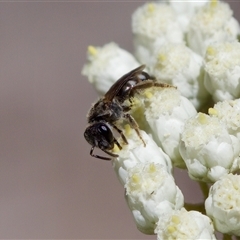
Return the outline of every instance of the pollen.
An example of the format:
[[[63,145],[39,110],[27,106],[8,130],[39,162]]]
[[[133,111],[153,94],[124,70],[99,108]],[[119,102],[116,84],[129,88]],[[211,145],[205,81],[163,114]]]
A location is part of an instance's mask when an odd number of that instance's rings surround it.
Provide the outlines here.
[[[170,233],[174,233],[176,230],[176,228],[174,226],[170,225],[167,227],[167,231]]]
[[[218,4],[218,0],[211,0],[210,5],[211,3],[211,7],[216,7]]]
[[[158,58],[159,63],[161,63],[165,61],[166,59],[166,55],[164,54],[159,54],[157,60]]]
[[[213,108],[209,108],[208,110],[208,114],[211,115],[217,116],[218,115],[218,111],[217,110]]]
[[[174,215],[173,215],[171,220],[172,220],[173,223],[178,224],[180,223],[180,218],[178,216]]]
[[[153,163],[149,165],[149,173],[155,173],[156,171],[156,167],[154,163]]]
[[[145,97],[148,97],[146,98],[151,99],[153,96],[152,92],[148,90],[147,89],[144,93]]]
[[[214,48],[211,46],[209,46],[206,51],[207,55],[211,56],[215,56],[216,52],[215,48]]]
[[[202,124],[206,124],[208,121],[208,119],[207,119],[205,114],[201,113],[199,113],[198,118],[199,123]]]
[[[132,130],[129,124],[127,124],[124,126],[125,132],[125,134],[129,136],[131,134],[131,130]]]
[[[138,100],[135,96],[133,99],[132,97],[132,105],[135,107],[139,105],[140,105],[140,103],[139,98]]]
[[[114,152],[119,152],[121,150],[119,148],[115,143],[114,146],[112,150]]]
[[[132,182],[135,183],[135,184],[140,182],[140,179],[138,174],[133,174],[131,178],[132,178]]]
[[[95,56],[97,53],[98,52],[96,47],[95,47],[91,45],[89,45],[88,48],[88,52],[90,55]]]
[[[149,5],[148,3],[148,11],[150,12],[154,12],[155,8],[154,4],[150,3]]]

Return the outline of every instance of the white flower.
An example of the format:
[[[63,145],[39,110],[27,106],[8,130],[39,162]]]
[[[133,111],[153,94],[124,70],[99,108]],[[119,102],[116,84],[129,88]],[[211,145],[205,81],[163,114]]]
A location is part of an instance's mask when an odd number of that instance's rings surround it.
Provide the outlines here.
[[[238,100],[227,100],[222,102],[218,102],[218,103],[214,105],[214,107],[209,109],[209,113],[212,117],[216,117],[222,121],[226,126],[229,133],[232,135],[236,136],[240,141],[240,99],[236,99]]]
[[[230,99],[235,99],[240,97],[240,42],[224,42],[222,43],[217,43],[210,45],[207,49],[205,59],[206,63],[205,66],[205,71],[206,71],[204,83],[206,88],[213,96],[214,102]]]
[[[197,239],[216,239],[213,226],[211,219],[204,215],[196,211],[187,211],[183,207],[181,210],[177,210],[172,212],[168,217],[160,218],[155,231],[156,235],[157,233],[158,240],[167,239],[192,239],[190,240]]]
[[[127,179],[125,187],[126,189],[126,198],[129,207],[133,214],[136,223],[139,230],[147,234],[153,234],[157,221],[162,218],[165,214],[182,207],[184,202],[183,196],[180,190],[175,184],[174,179],[171,174],[166,171],[165,167],[160,164],[152,163],[139,163],[129,170]]]
[[[121,48],[117,44],[113,43],[108,43],[102,47],[98,47],[88,46],[88,62],[84,66],[82,70],[82,74],[88,77],[89,82],[93,84],[95,88],[101,95],[105,94],[108,89],[123,75],[140,65],[137,61],[132,54]]]
[[[240,142],[238,138],[228,133],[225,125],[221,123],[219,119],[211,117],[207,115],[202,113],[198,113],[196,117],[188,120],[185,125],[185,128],[182,134],[182,139],[180,145],[180,153],[184,160],[188,169],[188,173],[191,178],[195,180],[210,182],[215,182],[221,177],[232,171],[239,169],[239,163],[240,159],[239,155],[240,151]]]
[[[151,162],[154,163],[158,163],[165,167],[166,171],[170,174],[172,170],[172,166],[170,158],[163,152],[161,148],[157,146],[157,145],[150,136],[140,129],[141,136],[147,146],[144,146],[143,142],[132,128],[127,124],[123,132],[129,143],[124,145],[123,140],[119,143],[123,146],[122,150],[118,151],[114,148],[113,152],[120,156],[113,160],[113,166],[121,183],[124,185],[126,182],[127,175],[129,170],[134,167],[138,163],[147,163]]]
[[[188,29],[189,23],[191,19],[194,14],[198,9],[206,4],[210,0],[200,0],[202,1],[190,0],[180,1],[172,0],[168,0],[168,2],[173,9],[177,15],[178,22],[179,22],[182,29],[185,33]]]
[[[240,32],[240,27],[236,19],[231,15],[233,15],[232,11],[227,3],[215,0],[213,0],[199,9],[193,17],[189,25],[189,30],[187,34],[187,40],[188,46],[196,52],[204,56],[207,46],[212,43],[216,42],[233,41],[237,41],[237,37]]]
[[[179,152],[180,135],[183,131],[186,120],[196,115],[197,113],[194,107],[189,100],[182,96],[180,94],[178,90],[174,88],[160,88],[156,87],[156,88],[149,90],[151,94],[147,100],[146,98],[145,113],[146,119],[151,129],[151,133],[154,139],[157,143],[168,155],[171,159],[174,166],[185,168],[185,164]]]
[[[189,99],[194,105],[198,109],[204,105],[209,98],[210,94],[207,92],[203,83],[203,58],[199,55],[195,53],[190,49],[183,44],[175,44],[169,43],[163,45],[157,49],[151,59],[150,73],[155,76],[158,81],[160,81],[177,86],[182,95]]]
[[[132,18],[132,29],[134,36],[135,55],[140,62],[149,65],[149,60],[151,56],[155,51],[157,47],[167,42],[179,43],[183,42],[183,33],[177,21],[177,19],[173,10],[170,6],[160,3],[153,2],[151,3],[147,3],[140,7],[133,13]]]
[[[221,179],[214,183],[210,189],[209,195],[205,202],[205,206],[207,214],[213,221],[215,226],[216,230],[220,232],[225,233],[232,235],[240,236],[240,175],[236,175],[230,174],[225,176]]]

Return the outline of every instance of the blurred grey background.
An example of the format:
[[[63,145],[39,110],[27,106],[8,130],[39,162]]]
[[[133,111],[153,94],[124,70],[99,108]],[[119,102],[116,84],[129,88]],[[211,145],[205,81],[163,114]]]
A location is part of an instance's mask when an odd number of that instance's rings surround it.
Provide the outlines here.
[[[141,233],[136,229],[133,219],[124,199],[124,191],[117,179],[110,162],[98,160],[89,156],[90,147],[83,138],[83,134],[86,124],[86,115],[91,103],[97,99],[97,94],[85,77],[81,76],[81,69],[86,60],[87,45],[101,46],[111,41],[115,41],[123,48],[132,52],[131,13],[144,2],[138,1],[54,1],[40,1],[32,2],[24,1],[0,2],[0,127],[0,239],[20,238],[105,239],[156,239],[156,236],[148,236]],[[200,200],[201,196],[197,186],[189,180],[184,172],[177,171],[177,182],[184,193],[188,202],[195,202]],[[235,17],[239,12],[239,2],[230,2],[235,10]]]

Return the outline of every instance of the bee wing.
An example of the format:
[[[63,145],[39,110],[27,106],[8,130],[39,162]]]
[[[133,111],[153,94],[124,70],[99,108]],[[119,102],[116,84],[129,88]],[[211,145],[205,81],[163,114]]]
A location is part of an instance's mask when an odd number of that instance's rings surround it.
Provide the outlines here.
[[[118,93],[127,82],[136,75],[142,72],[142,71],[145,67],[145,65],[142,65],[137,68],[129,72],[124,75],[114,83],[106,93],[104,96],[104,101],[112,101],[112,100]]]

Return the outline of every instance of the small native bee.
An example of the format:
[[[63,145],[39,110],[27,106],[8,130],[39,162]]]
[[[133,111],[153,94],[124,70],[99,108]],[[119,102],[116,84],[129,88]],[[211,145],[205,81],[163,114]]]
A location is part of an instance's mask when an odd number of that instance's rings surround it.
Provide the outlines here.
[[[90,151],[90,156],[106,160],[111,160],[111,158],[101,156],[93,154],[94,147],[97,147],[112,157],[116,157],[119,156],[108,151],[113,149],[115,143],[119,149],[122,149],[121,145],[118,142],[114,136],[112,130],[115,129],[120,135],[123,141],[128,145],[128,142],[122,131],[115,124],[120,120],[126,120],[130,125],[136,132],[142,141],[145,146],[145,143],[142,138],[139,131],[138,125],[134,118],[128,113],[131,109],[131,105],[124,105],[125,100],[129,100],[131,104],[131,99],[136,91],[148,88],[152,86],[158,86],[162,87],[171,86],[163,83],[158,83],[154,81],[154,77],[150,77],[148,73],[144,72],[145,64],[135,69],[124,75],[113,84],[103,97],[100,98],[92,107],[89,112],[87,117],[89,125],[87,127],[84,133],[84,136],[86,140],[92,147]]]

